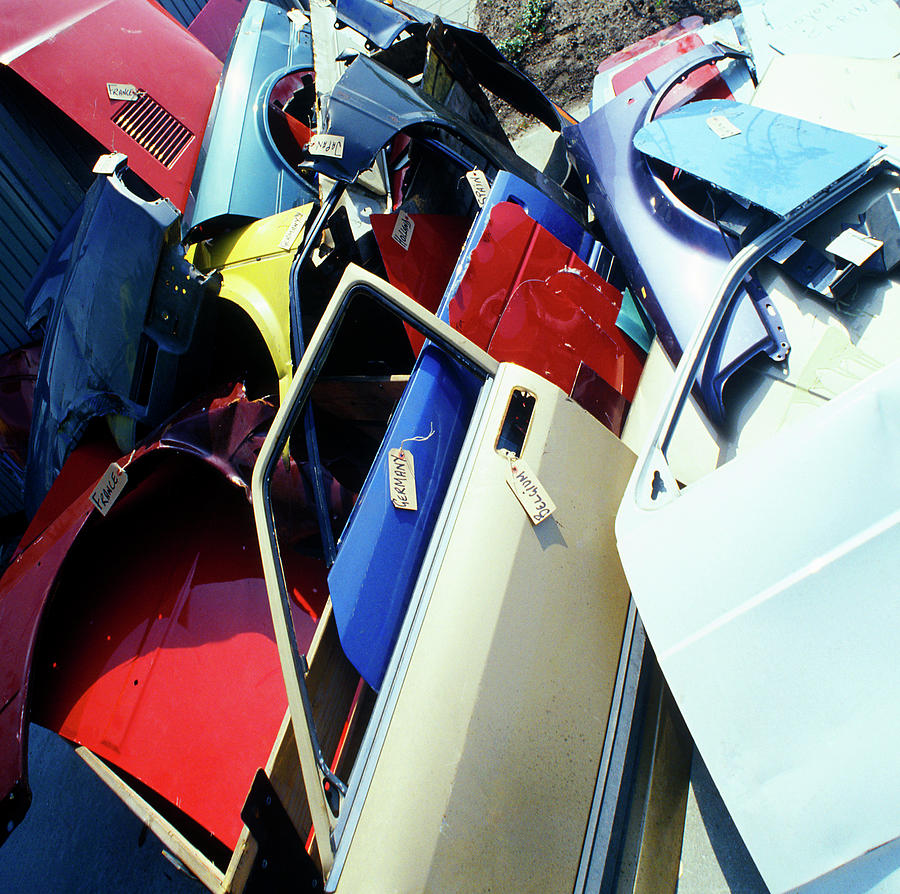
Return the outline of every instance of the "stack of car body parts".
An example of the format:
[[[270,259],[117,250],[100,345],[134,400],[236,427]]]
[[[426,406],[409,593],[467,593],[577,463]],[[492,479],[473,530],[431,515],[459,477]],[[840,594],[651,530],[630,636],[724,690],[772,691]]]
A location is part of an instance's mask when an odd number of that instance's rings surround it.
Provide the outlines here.
[[[32,721],[61,734],[211,891],[322,887],[326,890],[666,890],[690,875],[691,765],[705,764],[746,848],[754,882],[775,891],[887,890],[897,878],[900,797],[890,756],[898,730],[897,443],[900,198],[897,103],[859,101],[897,88],[899,38],[872,37],[876,22],[900,35],[896,5],[873,2],[872,22],[849,29],[841,57],[828,41],[846,3],[787,17],[776,2],[745,3],[740,17],[708,25],[693,16],[600,62],[590,109],[578,121],[545,96],[480,33],[397,0],[313,0],[302,10],[251,0],[239,19],[212,0],[189,32],[162,21],[144,0],[120,0],[101,28],[87,3],[39,39],[24,11],[4,26],[5,62],[106,147],[95,179],[23,295],[23,323],[38,340],[5,356],[4,463],[20,480],[24,513],[0,588],[0,791],[6,837],[28,810],[27,731]],[[110,68],[103,47],[122,47],[134,16],[184,61],[183,83],[152,80],[147,62]],[[537,168],[517,152],[495,111],[499,99],[538,121],[553,149]],[[80,99],[41,77],[58,53],[83,82]],[[810,84],[828,82],[829,102],[818,105]]]

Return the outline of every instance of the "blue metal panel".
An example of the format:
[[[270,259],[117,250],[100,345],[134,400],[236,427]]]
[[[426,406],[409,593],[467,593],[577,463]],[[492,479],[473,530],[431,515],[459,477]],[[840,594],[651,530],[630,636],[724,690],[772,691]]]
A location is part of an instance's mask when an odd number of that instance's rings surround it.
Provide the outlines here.
[[[91,418],[117,413],[146,428],[154,428],[194,394],[206,371],[213,329],[207,287],[216,281],[200,275],[184,261],[182,246],[173,243],[178,217],[177,209],[164,198],[148,203],[129,191],[121,179],[123,165],[112,175],[98,179],[86,195],[83,214],[72,245],[70,260],[50,316],[35,389],[25,482],[26,513],[34,513]],[[120,446],[133,446],[136,429],[121,425],[116,433]]]
[[[339,543],[338,555],[327,580],[343,650],[367,682],[375,689],[379,688],[400,627],[455,466],[481,386],[481,380],[429,342],[422,351]],[[413,452],[418,511],[396,509],[390,501],[388,483],[388,450],[401,447],[401,439],[427,435],[433,425],[434,435],[426,440],[403,446]]]
[[[279,78],[293,70],[313,68],[310,28],[298,31],[284,11],[260,0],[251,0],[238,29],[205,133],[185,217],[185,226],[197,232],[200,225],[213,221],[244,222],[269,216],[316,199],[316,191],[286,164],[273,146],[267,123],[268,94]]]
[[[138,340],[145,324],[153,281],[167,229],[173,225],[178,213],[167,200],[147,204],[128,193],[117,177],[99,179],[87,195],[83,217],[76,236],[62,290],[53,306],[36,386],[26,474],[26,500],[29,516],[35,512],[90,418],[112,412],[135,415],[138,409],[128,404],[134,372],[139,363]],[[128,232],[128,241],[117,238],[121,232]]]
[[[84,203],[81,202],[61,231],[35,273],[34,277],[25,292],[23,300],[25,316],[24,322],[27,328],[34,330],[42,320],[49,316],[55,301],[63,288],[66,271],[70,260],[73,243],[84,212]]]
[[[718,99],[694,102],[669,112],[640,129],[634,137],[634,145],[639,151],[666,162],[783,217],[823,191],[846,174],[864,165],[883,147],[879,144],[855,135],[734,101]],[[717,121],[728,123],[731,136],[720,136],[712,130]]]
[[[384,3],[370,0],[336,0],[338,22],[349,26],[367,38],[371,43],[380,48],[387,48],[407,26],[411,24],[411,20],[401,12]]]
[[[639,296],[669,357],[677,364],[684,348],[705,312],[710,299],[739,245],[713,223],[687,207],[652,173],[647,161],[626,135],[638,133],[655,104],[667,93],[668,85],[703,64],[727,57],[723,49],[705,46],[672,61],[610,101],[578,125],[563,129],[567,144],[606,239],[619,260],[635,295]],[[763,351],[776,360],[784,359],[789,348],[787,335],[763,308],[768,296],[751,275],[739,290],[730,312],[730,321],[717,336],[714,350],[706,357],[699,384],[706,411],[716,424],[724,422],[723,388],[729,376],[752,357]]]

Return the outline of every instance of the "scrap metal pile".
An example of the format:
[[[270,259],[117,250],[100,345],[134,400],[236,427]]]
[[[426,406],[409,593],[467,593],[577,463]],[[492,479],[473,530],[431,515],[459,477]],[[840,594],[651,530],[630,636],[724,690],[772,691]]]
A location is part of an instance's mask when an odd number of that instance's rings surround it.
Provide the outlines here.
[[[325,890],[674,890],[680,871],[692,748],[702,757],[764,882],[771,890],[860,891],[897,879],[900,789],[892,755],[900,731],[898,671],[900,210],[900,10],[891,2],[812,4],[807,14],[758,0],[733,21],[684,20],[598,63],[590,112],[579,122],[546,96],[480,33],[398,0],[311,0],[306,9],[211,0],[187,32],[148,0],[119,0],[103,7],[79,2],[48,24],[15,2],[0,29],[2,61],[104,145],[91,186],[24,293],[24,324],[38,341],[4,356],[3,461],[21,483],[26,520],[0,584],[0,839],[12,834],[32,800],[25,770],[29,722],[64,736],[211,890],[250,891],[325,884]],[[547,150],[537,164],[518,153],[495,110],[505,102],[547,128]]]

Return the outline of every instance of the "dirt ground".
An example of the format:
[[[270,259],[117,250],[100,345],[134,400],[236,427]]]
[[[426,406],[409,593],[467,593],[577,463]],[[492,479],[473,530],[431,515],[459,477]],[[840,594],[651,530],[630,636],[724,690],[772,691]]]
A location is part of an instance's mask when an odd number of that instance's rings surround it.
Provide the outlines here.
[[[566,108],[575,107],[589,100],[596,64],[608,55],[648,35],[689,15],[702,15],[707,22],[737,14],[739,8],[733,0],[602,0],[477,0],[478,27],[492,38],[506,55],[528,74],[550,98]]]

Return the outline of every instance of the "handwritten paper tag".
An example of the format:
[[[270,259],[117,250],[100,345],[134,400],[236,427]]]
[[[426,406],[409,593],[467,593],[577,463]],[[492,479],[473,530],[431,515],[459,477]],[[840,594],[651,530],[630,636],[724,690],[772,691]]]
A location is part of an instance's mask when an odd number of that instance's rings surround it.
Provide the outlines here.
[[[521,504],[532,523],[536,525],[551,515],[556,509],[555,505],[534,473],[523,459],[519,458],[510,460],[507,470],[506,481]]]
[[[126,471],[114,461],[106,471],[91,494],[90,498],[95,507],[105,516],[113,505],[124,488],[128,479]]]
[[[279,247],[288,252],[294,245],[305,224],[307,217],[307,212],[304,210],[297,211],[279,243]]]
[[[134,85],[113,83],[106,83],[108,96],[110,100],[116,100],[135,101],[139,99],[140,93]]]
[[[847,261],[859,266],[863,264],[876,251],[883,246],[883,242],[851,228],[848,228],[826,246],[826,250],[835,254]]]
[[[414,223],[410,215],[403,211],[400,211],[396,222],[392,232],[392,238],[397,243],[405,250],[409,249],[414,227]]]
[[[723,139],[741,134],[741,130],[723,115],[715,115],[707,118],[706,123],[715,134]]]
[[[390,498],[394,506],[399,509],[417,510],[413,457],[410,451],[405,449],[391,449],[389,452],[388,467]]]
[[[319,134],[315,134],[311,136],[308,146],[308,150],[311,155],[325,156],[337,158],[342,158],[344,149],[344,137],[340,135]]]
[[[466,178],[471,188],[477,203],[479,207],[484,207],[489,193],[490,187],[485,174],[480,170],[476,168],[466,174]]]

